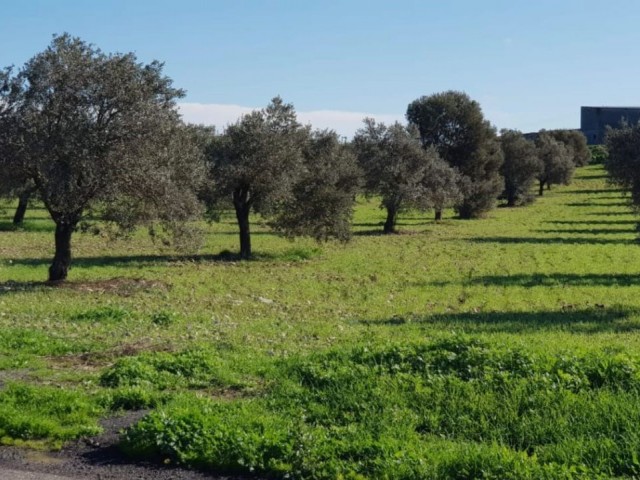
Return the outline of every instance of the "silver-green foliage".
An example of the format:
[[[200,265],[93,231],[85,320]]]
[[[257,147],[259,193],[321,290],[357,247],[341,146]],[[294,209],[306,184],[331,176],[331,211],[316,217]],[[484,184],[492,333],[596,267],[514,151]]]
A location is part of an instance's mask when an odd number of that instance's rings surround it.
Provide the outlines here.
[[[505,189],[504,196],[507,200],[509,207],[530,202],[532,198],[530,190],[535,181],[537,176],[542,172],[544,167],[542,161],[537,155],[535,144],[524,137],[519,131],[511,130],[501,130],[500,143],[504,158],[504,162],[500,170],[505,180]]]
[[[139,63],[134,54],[107,54],[77,38],[65,34],[54,38],[50,46],[30,59],[17,74],[8,73],[4,75],[10,87],[2,89],[3,123],[9,133],[0,136],[1,170],[10,170],[14,176],[33,181],[39,196],[56,224],[56,255],[50,271],[50,280],[64,280],[70,263],[70,240],[72,232],[89,211],[107,205],[110,219],[127,227],[139,222],[161,219],[168,225],[180,225],[199,209],[194,189],[202,176],[202,158],[189,130],[184,127],[176,111],[176,100],[184,95],[162,71],[163,65],[156,61],[146,64]]]
[[[422,143],[425,148],[434,147],[438,153],[449,165],[458,169],[462,176],[460,184],[462,196],[456,205],[456,209],[462,218],[472,218],[481,217],[495,206],[495,201],[502,191],[504,186],[499,170],[503,160],[494,127],[485,119],[479,103],[471,99],[466,93],[457,91],[448,91],[421,97],[409,104],[406,115],[409,123],[418,129]]]
[[[453,204],[459,197],[457,172],[442,161],[434,149],[423,150],[417,138],[417,132],[398,123],[388,126],[382,123],[377,123],[372,119],[365,119],[363,127],[356,132],[353,142],[365,180],[364,184],[366,192],[371,195],[380,195],[381,205],[387,212],[387,219],[383,229],[385,233],[394,233],[397,215],[401,212],[411,208],[415,208],[423,211],[432,208],[439,210]]]

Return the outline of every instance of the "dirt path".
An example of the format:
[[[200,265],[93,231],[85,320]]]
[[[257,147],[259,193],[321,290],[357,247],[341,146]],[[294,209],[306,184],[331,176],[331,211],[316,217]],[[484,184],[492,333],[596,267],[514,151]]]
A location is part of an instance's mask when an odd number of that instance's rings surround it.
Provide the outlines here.
[[[32,472],[12,470],[4,470],[0,468],[0,480],[74,480],[69,477],[63,477],[55,475],[44,474],[40,472]]]
[[[99,436],[70,443],[58,452],[45,452],[8,447],[0,447],[0,480],[171,480],[247,480],[247,478],[210,475],[185,469],[164,467],[156,464],[132,462],[122,455],[116,446],[118,439],[118,432],[123,428],[130,425],[143,416],[146,412],[135,412],[119,417],[111,418],[103,421],[104,432]]]

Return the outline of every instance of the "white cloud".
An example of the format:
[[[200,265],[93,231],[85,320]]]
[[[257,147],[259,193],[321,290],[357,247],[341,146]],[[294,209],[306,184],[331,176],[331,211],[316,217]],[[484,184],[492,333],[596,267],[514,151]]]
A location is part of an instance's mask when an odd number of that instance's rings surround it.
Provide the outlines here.
[[[405,122],[402,114],[379,114],[331,110],[318,110],[316,111],[297,111],[298,120],[304,124],[311,124],[313,128],[335,130],[339,135],[352,137],[355,131],[362,126],[362,120],[366,117],[371,117],[379,121],[389,124],[396,121]],[[220,130],[239,119],[243,115],[249,113],[257,108],[228,104],[180,103],[178,107],[181,114],[186,122],[199,124],[214,125]]]

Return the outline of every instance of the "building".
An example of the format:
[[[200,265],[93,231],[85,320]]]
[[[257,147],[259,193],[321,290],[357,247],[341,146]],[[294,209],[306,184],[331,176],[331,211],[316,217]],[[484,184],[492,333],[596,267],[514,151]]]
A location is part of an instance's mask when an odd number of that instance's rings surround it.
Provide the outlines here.
[[[603,144],[607,127],[616,128],[625,122],[631,125],[637,124],[640,120],[640,107],[587,107],[583,106],[581,109],[581,132],[587,137],[587,143],[591,145],[598,144]]]

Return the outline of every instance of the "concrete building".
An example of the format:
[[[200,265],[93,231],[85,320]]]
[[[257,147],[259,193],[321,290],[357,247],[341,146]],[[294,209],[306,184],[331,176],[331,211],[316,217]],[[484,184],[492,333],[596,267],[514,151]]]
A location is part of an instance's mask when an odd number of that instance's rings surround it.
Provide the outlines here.
[[[583,106],[581,109],[581,132],[587,137],[587,143],[591,145],[598,144],[603,144],[607,127],[617,128],[624,121],[631,125],[636,124],[640,121],[640,107],[587,107]]]

